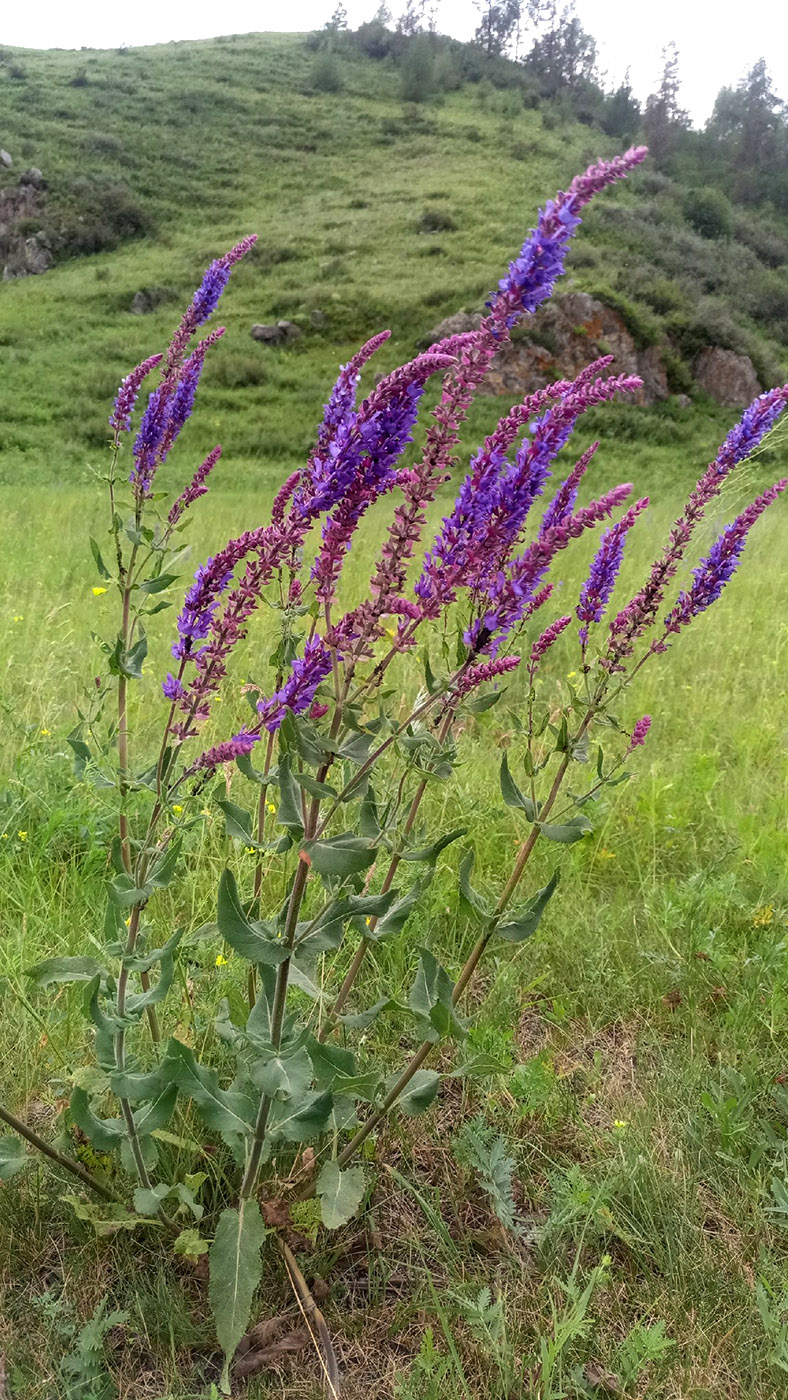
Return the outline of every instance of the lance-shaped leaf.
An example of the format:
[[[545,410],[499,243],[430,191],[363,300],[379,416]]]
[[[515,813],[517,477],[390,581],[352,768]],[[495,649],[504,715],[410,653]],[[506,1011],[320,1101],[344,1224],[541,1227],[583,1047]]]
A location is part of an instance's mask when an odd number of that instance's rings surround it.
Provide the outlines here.
[[[240,840],[246,845],[253,847],[256,851],[264,848],[259,846],[252,833],[252,816],[249,811],[225,798],[215,800],[225,816],[225,830],[228,838]]]
[[[217,1337],[225,1358],[220,1385],[226,1396],[230,1394],[229,1368],[237,1345],[247,1328],[254,1294],[262,1274],[261,1249],[266,1233],[257,1201],[241,1199],[237,1209],[229,1208],[222,1212],[210,1253],[209,1299],[215,1322]]]
[[[275,965],[283,961],[287,955],[285,948],[263,932],[266,926],[261,924],[253,925],[245,914],[234,876],[230,870],[225,870],[221,876],[218,894],[217,921],[220,933],[230,947],[248,961],[259,964]]]
[[[374,862],[376,851],[369,838],[358,837],[348,832],[331,838],[307,841],[302,848],[316,872],[322,875],[343,877],[366,870]]]
[[[547,885],[535,893],[525,906],[508,921],[497,926],[496,934],[507,941],[517,943],[525,941],[535,933],[545,909],[559,882],[560,872],[556,870]]]
[[[267,1048],[271,1044],[272,1014],[275,997],[277,975],[271,967],[261,964],[258,967],[258,992],[256,1001],[249,1014],[245,1029],[246,1035],[253,1044]]]
[[[133,955],[123,955],[123,964],[130,970],[139,972],[147,971],[157,963],[162,961],[176,950],[183,936],[183,929],[178,929],[165,944],[139,956]]]
[[[239,1143],[248,1137],[252,1129],[257,1105],[245,1094],[236,1090],[225,1090],[220,1087],[216,1070],[199,1064],[191,1050],[176,1039],[171,1039],[168,1047],[166,1063],[172,1079],[186,1096],[193,1099],[206,1126],[218,1133],[231,1148],[236,1149]]]
[[[561,843],[573,843],[581,839],[593,829],[592,824],[584,815],[580,814],[564,824],[557,824],[539,823],[539,829],[542,835],[550,840]]]
[[[289,1100],[285,1103],[273,1102],[269,1120],[269,1132],[272,1140],[284,1140],[290,1142],[303,1142],[310,1141],[324,1131],[332,1111],[333,1097],[330,1091],[320,1092],[308,1091],[297,1100]]]
[[[73,1120],[93,1145],[101,1152],[110,1152],[118,1149],[126,1131],[126,1126],[122,1119],[100,1119],[93,1112],[86,1091],[77,1085],[72,1091],[70,1102],[70,1109]]]
[[[110,1087],[116,1096],[134,1102],[150,1099],[156,1096],[163,1086],[162,1066],[149,1072],[129,1071],[110,1073]]]
[[[533,802],[532,798],[522,793],[514,781],[509,770],[507,753],[503,752],[500,770],[500,786],[503,799],[507,806],[518,808],[524,812],[529,821],[534,821],[538,814],[537,806]]]
[[[470,882],[470,878],[474,863],[475,857],[473,850],[469,848],[460,864],[459,878],[460,905],[466,915],[478,922],[486,922],[490,917],[492,912],[484,898],[474,889]]]
[[[136,1129],[139,1136],[145,1136],[164,1127],[172,1115],[177,1097],[178,1087],[174,1082],[163,1087],[155,1099],[135,1111],[133,1115]]]
[[[292,772],[290,754],[283,754],[279,760],[277,781],[279,789],[279,800],[275,817],[276,824],[283,826],[298,839],[303,835],[303,814],[299,789]]]
[[[335,1161],[328,1161],[321,1170],[316,1183],[316,1193],[320,1199],[322,1223],[329,1229],[337,1229],[349,1222],[355,1215],[364,1196],[365,1184],[363,1169],[358,1166],[342,1171]]]
[[[161,1002],[166,996],[172,983],[174,975],[174,961],[171,952],[161,957],[160,973],[156,983],[143,992],[126,998],[126,1013],[129,1018],[139,1015],[147,1007]]]
[[[364,935],[373,941],[380,941],[387,937],[395,935],[401,932],[423,893],[424,885],[421,881],[417,881],[407,893],[396,901],[376,924],[373,928],[367,927]]]
[[[20,1139],[11,1134],[0,1137],[0,1182],[9,1180],[28,1165],[30,1159],[25,1151],[24,1145]]]
[[[172,840],[167,849],[158,858],[154,863],[146,880],[146,885],[155,888],[166,888],[170,883],[175,873],[182,848],[182,837],[179,836]]]
[[[409,994],[409,1005],[415,1016],[424,1039],[434,1043],[446,1037],[463,1038],[467,1033],[465,1027],[456,1014],[452,1002],[453,982],[428,948],[421,948],[417,974]]]
[[[382,1085],[382,1074],[377,1070],[358,1072],[353,1054],[342,1047],[319,1041],[310,1035],[308,1042],[310,1058],[313,1064],[314,1082],[317,1089],[332,1089],[334,1095],[371,1102],[377,1101]]]
[[[323,782],[319,782],[309,774],[303,772],[299,772],[294,775],[296,783],[313,798],[336,800],[339,795],[337,790],[329,784]]]
[[[106,976],[106,972],[95,958],[84,956],[55,957],[44,960],[26,971],[26,975],[38,986],[45,988],[56,983],[90,982],[98,975]]]
[[[439,1076],[435,1070],[418,1069],[395,1101],[397,1108],[408,1117],[414,1117],[425,1111],[432,1103],[436,1097],[439,1083]],[[386,1083],[387,1092],[391,1092],[399,1076],[395,1072]]]
[[[118,874],[110,884],[109,888],[110,898],[122,908],[127,908],[145,901],[150,893],[148,888],[137,886],[131,876],[123,872]]]
[[[379,1015],[388,1010],[404,1010],[401,1004],[391,997],[385,996],[368,1008],[360,1012],[343,1014],[338,1017],[338,1021],[349,1030],[364,1030],[375,1021]]]
[[[401,860],[415,862],[423,862],[430,865],[434,865],[442,851],[455,841],[467,833],[467,828],[458,828],[451,831],[430,845],[417,848],[406,848],[398,853]]]

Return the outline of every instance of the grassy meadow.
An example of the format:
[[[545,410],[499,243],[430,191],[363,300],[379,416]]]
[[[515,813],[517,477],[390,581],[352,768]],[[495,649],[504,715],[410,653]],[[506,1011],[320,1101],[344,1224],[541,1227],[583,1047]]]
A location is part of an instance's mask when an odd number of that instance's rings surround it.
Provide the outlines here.
[[[758,523],[740,571],[717,605],[639,675],[620,711],[627,728],[646,711],[654,725],[629,782],[611,790],[587,839],[560,853],[564,877],[534,940],[487,963],[466,1008],[475,1020],[469,1047],[493,1055],[508,1072],[473,1083],[445,1078],[434,1110],[379,1137],[377,1184],[366,1216],[334,1235],[297,1221],[299,1261],[320,1300],[342,1365],[345,1400],[535,1400],[622,1395],[634,1400],[780,1400],[788,1377],[788,797],[787,726],[788,593],[783,502]],[[102,661],[91,634],[115,631],[116,598],[98,584],[86,539],[107,531],[100,473],[106,462],[106,415],[120,376],[165,341],[206,260],[252,228],[261,231],[259,252],[235,273],[220,316],[229,331],[208,369],[196,414],[168,468],[167,490],[178,489],[217,438],[226,447],[210,497],[196,504],[184,577],[229,536],[264,521],[275,489],[308,449],[338,361],[381,324],[395,331],[382,368],[405,356],[441,315],[479,302],[522,237],[537,204],[610,140],[579,127],[545,130],[538,112],[504,109],[505,94],[455,93],[433,112],[403,112],[394,76],[383,73],[378,94],[349,60],[341,100],[302,92],[307,60],[291,38],[252,38],[124,54],[19,54],[22,76],[0,85],[4,138],[55,179],[87,157],[97,169],[122,167],[157,222],[151,236],[2,287],[0,597],[4,641],[0,690],[0,1097],[48,1138],[56,1136],[74,1075],[84,1078],[88,1035],[76,988],[32,990],[23,970],[47,955],[86,953],[100,947],[113,807],[105,789],[76,780],[67,738]],[[65,1199],[69,1179],[45,1166],[0,1185],[0,1394],[32,1400],[208,1400],[219,1374],[203,1274],[168,1254],[153,1230],[96,1239]],[[635,532],[615,599],[629,597],[734,415],[702,402],[685,409],[670,401],[661,412],[612,406],[580,424],[576,452],[602,436],[588,491],[630,479],[654,504]],[[514,677],[501,704],[467,722],[454,780],[429,788],[431,825],[468,825],[479,887],[498,893],[525,832],[498,790],[500,751],[520,752],[513,717],[524,707],[524,680]],[[411,983],[417,942],[427,942],[454,976],[475,939],[457,904],[458,845],[443,852],[419,928],[374,950],[383,983],[398,994]],[[195,1046],[209,1043],[220,999],[241,1000],[244,971],[233,955],[217,965],[217,942],[188,941],[161,1019]],[[228,860],[242,881],[250,859],[209,808],[193,841],[194,873],[158,899],[154,921],[163,935],[213,918],[217,877]],[[730,481],[695,545],[699,553],[745,501],[788,468],[785,432]],[[244,1391],[252,1399],[322,1395],[318,1363],[309,1347],[277,1352]],[[158,616],[131,729],[138,763],[153,753],[156,706],[176,612]],[[267,674],[266,620],[253,631],[210,723],[220,739],[247,714],[240,681]],[[221,1199],[222,1165],[201,1147],[192,1108],[183,1101],[170,1165],[208,1172],[207,1201]],[[511,1158],[517,1231],[500,1227],[477,1161]],[[269,351],[248,339],[251,321],[325,314],[292,349]],[[275,1249],[267,1257],[255,1315],[300,1320]],[[353,548],[345,578],[349,597],[361,597],[386,515],[373,513]],[[592,545],[582,540],[560,558],[556,613],[574,605]],[[77,1336],[102,1302],[126,1315],[96,1349],[93,1379]],[[393,1069],[411,1048],[411,1032],[393,1016],[368,1032]],[[571,628],[549,656],[556,706],[578,666]],[[481,399],[466,429],[465,456],[508,404]],[[457,230],[427,236],[417,230],[423,208],[449,207]],[[131,296],[143,286],[166,289],[152,315],[130,316]],[[554,854],[537,848],[532,885],[545,884]],[[402,691],[421,667],[414,655],[394,675]],[[571,275],[588,286],[581,231]],[[601,196],[635,208],[636,190]],[[177,607],[183,580],[165,595]]]

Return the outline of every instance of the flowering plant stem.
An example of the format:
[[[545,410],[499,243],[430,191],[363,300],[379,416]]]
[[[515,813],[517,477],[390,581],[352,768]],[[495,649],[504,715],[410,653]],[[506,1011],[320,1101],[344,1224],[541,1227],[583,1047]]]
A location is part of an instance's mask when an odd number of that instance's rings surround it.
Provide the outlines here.
[[[79,1163],[66,1156],[42,1138],[24,1122],[0,1103],[0,1120],[44,1155],[76,1177],[79,1181],[107,1201],[122,1204],[120,1197],[91,1174]]]

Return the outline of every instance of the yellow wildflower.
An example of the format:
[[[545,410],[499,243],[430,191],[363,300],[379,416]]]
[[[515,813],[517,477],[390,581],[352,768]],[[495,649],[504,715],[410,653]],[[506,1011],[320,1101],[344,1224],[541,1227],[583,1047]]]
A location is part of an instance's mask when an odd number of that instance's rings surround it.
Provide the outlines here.
[[[16,614],[12,616],[14,622],[20,622],[24,620],[24,615]]]
[[[8,833],[3,831],[1,840],[8,840],[9,838]]]
[[[597,853],[598,857],[605,860],[615,859],[615,853],[605,848],[601,848]]]
[[[18,830],[18,835],[20,840],[25,841],[27,840],[28,832],[22,830]]]
[[[568,679],[572,679],[576,677],[577,673],[574,669],[568,673],[567,677]]]
[[[176,814],[181,814],[183,811],[183,806],[180,804],[173,804],[172,811]]]
[[[251,855],[255,854],[255,846],[246,845],[244,849],[246,854],[250,854]]]
[[[220,952],[217,956],[215,960],[215,967],[221,967],[227,965],[228,961]]]
[[[95,598],[107,593],[107,588],[102,586],[93,586],[92,589],[92,593]]]
[[[40,737],[50,737],[51,731],[45,727],[40,729]]]
[[[615,1119],[613,1125],[615,1129],[622,1130],[628,1128],[628,1120]]]
[[[276,807],[274,803],[269,802],[267,805],[268,812],[272,814],[272,815],[276,813]]]
[[[774,910],[771,905],[761,906],[753,915],[752,920],[753,925],[757,927],[768,927],[773,922]]]

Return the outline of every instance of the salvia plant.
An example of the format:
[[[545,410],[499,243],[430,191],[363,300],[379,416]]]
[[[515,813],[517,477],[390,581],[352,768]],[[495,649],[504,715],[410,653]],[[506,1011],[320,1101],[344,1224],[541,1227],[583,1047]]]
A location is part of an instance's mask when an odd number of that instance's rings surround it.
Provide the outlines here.
[[[102,643],[102,675],[71,739],[78,768],[115,795],[116,824],[101,957],[53,958],[31,971],[40,984],[81,979],[100,1074],[81,1076],[70,1098],[70,1119],[106,1166],[98,1176],[40,1139],[3,1108],[4,1120],[115,1203],[102,1209],[183,1231],[179,1248],[199,1253],[199,1175],[174,1179],[160,1151],[194,1110],[221,1170],[223,1205],[210,1248],[210,1294],[225,1365],[223,1387],[261,1275],[265,1236],[260,1194],[293,1204],[316,1198],[325,1227],[340,1227],[359,1210],[370,1187],[370,1137],[393,1115],[423,1113],[436,1097],[449,1043],[466,1038],[462,1001],[488,948],[515,947],[532,937],[559,881],[558,866],[543,888],[520,890],[537,841],[567,846],[590,830],[594,798],[625,777],[624,764],[648,736],[648,714],[623,727],[615,709],[633,678],[716,600],[737,567],[751,527],[788,483],[780,479],[728,524],[678,592],[674,587],[699,525],[731,472],[757,448],[787,406],[788,385],[762,394],[747,411],[701,477],[640,589],[611,617],[607,610],[628,539],[649,504],[626,483],[580,503],[596,442],[553,489],[554,464],[586,410],[638,390],[638,378],[611,374],[609,357],[524,399],[508,411],[469,461],[454,502],[426,549],[422,537],[432,503],[459,468],[461,431],[469,406],[514,326],[550,296],[586,203],[645,159],[641,148],[593,165],[547,205],[494,292],[479,330],[447,338],[381,379],[359,404],[356,393],[363,368],[389,337],[385,330],[368,341],[338,373],[308,462],[281,485],[267,520],[221,546],[195,572],[170,637],[172,664],[158,691],[159,741],[142,754],[135,736],[148,732],[128,696],[141,677],[152,619],[162,620],[184,556],[183,532],[221,457],[216,446],[175,501],[164,494],[165,466],[192,411],[206,356],[224,332],[216,327],[199,339],[252,236],[210,265],[166,352],[144,361],[122,382],[111,417],[107,543],[90,542],[103,587],[118,591],[118,633]],[[524,824],[511,872],[493,901],[475,888],[472,849],[458,859],[460,912],[476,926],[476,940],[455,976],[434,956],[423,911],[436,861],[465,831],[426,829],[424,796],[431,784],[451,782],[466,717],[496,703],[516,670],[525,678],[514,743],[500,763],[500,794]],[[193,870],[205,804],[222,809],[227,832],[248,851],[240,880],[228,867],[218,883],[215,924],[199,931],[247,965],[241,994],[223,1005],[211,1035],[163,1032],[173,980],[189,996],[179,945],[193,933],[156,934],[159,892]],[[215,707],[240,645],[263,609],[277,636],[267,680],[247,681],[248,723],[215,742]],[[391,517],[361,602],[343,604],[343,566],[371,508],[386,499]],[[596,552],[573,611],[555,616],[552,572],[565,547],[601,526]],[[552,645],[569,628],[576,629],[580,680],[559,712],[542,691]],[[369,949],[397,937],[413,947],[410,988],[375,987]],[[370,1058],[364,1031],[380,1016],[397,1026],[385,1064]],[[432,384],[440,387],[418,450],[410,450],[421,405]],[[8,1176],[28,1159],[6,1141],[2,1168]],[[392,1072],[391,1060],[409,1025],[414,1048]],[[137,421],[137,396],[154,375],[155,384]],[[458,1072],[491,1072],[473,1056]],[[406,693],[423,652],[423,681]]]

